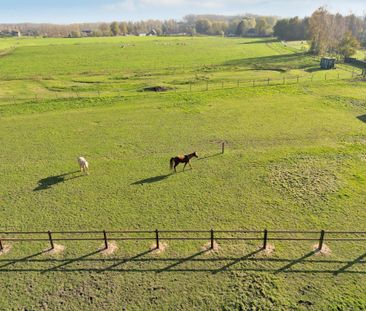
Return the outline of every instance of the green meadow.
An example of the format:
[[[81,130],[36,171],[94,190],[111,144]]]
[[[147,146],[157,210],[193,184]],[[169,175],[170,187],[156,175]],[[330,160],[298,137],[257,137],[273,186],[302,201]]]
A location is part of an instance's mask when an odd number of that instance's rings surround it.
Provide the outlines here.
[[[55,39],[1,39],[0,74],[0,231],[167,230],[264,230],[306,230],[365,231],[366,175],[366,88],[359,69],[341,63],[332,71],[319,71],[319,60],[305,53],[301,41],[285,45],[273,40],[201,37],[153,38],[119,37],[113,38]],[[275,249],[270,255],[260,251],[261,241],[219,241],[217,251],[207,251],[206,241],[165,241],[161,252],[152,251],[153,241],[118,241],[112,254],[101,252],[103,241],[57,241],[64,249],[57,253],[48,252],[48,242],[3,242],[6,252],[0,253],[0,310],[346,310],[364,310],[366,306],[366,249],[363,241],[353,242],[326,241],[327,254],[313,253],[314,241],[269,241]],[[193,169],[182,172],[181,164],[176,175],[169,170],[169,158],[197,151],[199,158],[192,160]],[[84,155],[90,163],[90,176],[79,174],[76,158]],[[165,87],[166,92],[148,92],[146,87]],[[225,153],[221,155],[221,144],[226,141]]]

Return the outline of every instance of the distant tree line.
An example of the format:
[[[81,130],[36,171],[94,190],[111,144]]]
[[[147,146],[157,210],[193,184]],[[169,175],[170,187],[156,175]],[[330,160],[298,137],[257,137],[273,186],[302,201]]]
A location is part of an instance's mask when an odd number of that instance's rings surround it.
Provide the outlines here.
[[[342,55],[345,57],[349,57],[353,55],[360,44],[366,45],[366,17],[359,17],[353,14],[345,16],[338,13],[333,14],[321,7],[310,16],[302,19],[296,17],[289,19],[279,19],[273,29],[275,36],[282,40],[306,40],[310,42],[310,50],[315,54],[322,55],[329,54]]]
[[[49,24],[45,24],[21,23],[19,24],[0,24],[0,31],[19,31],[22,36],[45,37],[67,37],[73,35],[77,36],[80,35],[80,29],[88,29],[91,27],[95,27],[93,23],[87,24],[75,24],[65,25]]]
[[[23,36],[63,37],[102,36],[135,35],[146,34],[152,31],[158,35],[210,35],[243,36],[269,36],[273,34],[273,28],[277,21],[277,17],[267,16],[258,16],[254,15],[236,16],[204,15],[187,15],[180,21],[172,19],[163,21],[157,20],[150,20],[133,22],[131,21],[126,21],[107,23],[91,23],[64,25],[48,24],[32,24],[28,23],[18,24],[0,24],[0,30],[13,30],[20,31]]]
[[[353,14],[345,16],[328,12],[325,8],[321,7],[309,17],[303,18],[295,17],[287,19],[279,19],[273,16],[246,15],[242,16],[202,15],[187,15],[180,21],[172,19],[163,21],[159,20],[150,20],[133,22],[129,21],[106,23],[90,23],[65,25],[45,24],[0,24],[0,32],[11,33],[18,31],[24,36],[67,37],[137,35],[151,34],[156,35],[204,35],[250,37],[256,37],[275,36],[282,40],[290,41],[295,40],[306,40],[310,42],[311,50],[314,54],[340,54],[346,57],[353,55],[360,43],[366,46],[366,17],[359,17]]]

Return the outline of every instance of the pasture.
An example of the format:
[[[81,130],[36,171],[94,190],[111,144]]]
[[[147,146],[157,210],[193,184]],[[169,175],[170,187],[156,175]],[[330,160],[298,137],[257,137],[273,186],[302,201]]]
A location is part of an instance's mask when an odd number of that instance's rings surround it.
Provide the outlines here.
[[[319,60],[303,53],[299,42],[285,46],[272,40],[227,38],[118,38],[59,39],[0,39],[0,46],[4,51],[0,57],[0,207],[1,231],[44,231],[95,230],[214,229],[218,230],[257,229],[337,230],[364,231],[366,183],[366,116],[365,83],[357,76],[358,70],[346,64],[327,72],[318,70]],[[215,253],[203,251],[201,242],[168,242],[165,251],[158,254],[150,251],[151,243],[130,241],[117,243],[118,249],[108,256],[98,251],[101,242],[63,242],[64,251],[57,254],[46,253],[47,243],[9,243],[10,251],[0,256],[0,310],[97,310],[202,309],[303,310],[346,309],[366,309],[365,242],[327,243],[332,252],[326,256],[311,253],[313,242],[275,242],[275,252],[268,256],[254,252],[259,248],[255,242],[222,243]],[[200,158],[192,160],[193,169],[171,174],[168,160],[176,155],[198,151]],[[85,156],[90,165],[90,176],[83,176],[78,171],[77,156]],[[167,92],[141,92],[145,87],[166,86]],[[225,155],[220,155],[222,141],[227,141]]]

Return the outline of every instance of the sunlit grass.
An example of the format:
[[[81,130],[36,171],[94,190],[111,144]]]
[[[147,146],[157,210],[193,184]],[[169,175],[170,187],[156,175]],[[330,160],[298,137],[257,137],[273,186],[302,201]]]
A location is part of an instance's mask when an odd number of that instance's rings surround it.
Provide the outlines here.
[[[366,184],[365,121],[366,107],[364,82],[351,79],[353,68],[347,64],[326,72],[318,70],[318,60],[275,43],[243,39],[199,38],[95,38],[89,39],[43,39],[21,40],[13,54],[0,58],[3,78],[0,82],[0,146],[0,205],[1,231],[32,230],[206,229],[233,229],[364,230]],[[219,253],[208,254],[202,250],[204,242],[169,242],[166,251],[159,255],[148,252],[153,242],[117,242],[118,250],[110,258],[96,252],[103,242],[69,242],[64,252],[55,256],[43,252],[49,243],[11,243],[12,248],[8,254],[0,256],[0,309],[71,310],[170,309],[173,305],[176,310],[219,309],[297,310],[362,309],[366,305],[363,242],[346,243],[326,242],[332,252],[330,256],[316,256],[311,253],[314,242],[275,242],[275,253],[268,257],[261,254],[247,256],[258,249],[260,242],[220,242]],[[171,156],[197,151],[201,158],[192,161],[193,169],[173,174],[168,170]],[[80,176],[76,159],[81,154],[90,161],[90,176]],[[173,89],[165,93],[139,92],[142,87],[165,84]],[[119,46],[122,41],[136,45],[123,49]],[[222,141],[227,141],[225,155],[220,154]],[[70,173],[63,181],[55,177]]]

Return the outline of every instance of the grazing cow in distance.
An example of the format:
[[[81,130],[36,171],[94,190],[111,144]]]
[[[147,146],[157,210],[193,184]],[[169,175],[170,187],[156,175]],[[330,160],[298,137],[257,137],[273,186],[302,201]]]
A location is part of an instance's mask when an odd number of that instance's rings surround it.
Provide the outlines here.
[[[89,165],[87,161],[84,157],[78,157],[78,159],[77,159],[79,164],[80,170],[80,171],[85,173],[88,174],[89,174]]]

